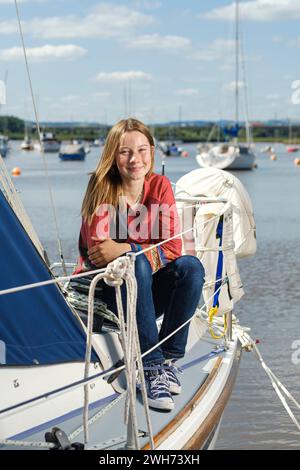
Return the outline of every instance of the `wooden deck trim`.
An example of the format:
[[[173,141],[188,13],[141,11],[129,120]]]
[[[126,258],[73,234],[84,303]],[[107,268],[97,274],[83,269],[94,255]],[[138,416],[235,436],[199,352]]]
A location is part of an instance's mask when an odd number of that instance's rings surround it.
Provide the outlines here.
[[[215,405],[209,414],[195,433],[183,447],[184,450],[197,450],[202,449],[210,434],[214,429],[219,422],[221,418],[224,411],[226,405],[230,397],[236,378],[239,366],[239,363],[241,355],[241,347],[238,347],[234,358],[232,367],[228,378],[226,384],[221,393]]]
[[[174,417],[172,421],[165,426],[154,438],[155,449],[157,447],[173,433],[184,420],[188,417],[199,402],[204,394],[215,378],[224,358],[218,357],[214,366],[212,370],[200,387],[196,392],[193,397],[187,405]],[[147,443],[141,450],[151,450],[150,443]]]

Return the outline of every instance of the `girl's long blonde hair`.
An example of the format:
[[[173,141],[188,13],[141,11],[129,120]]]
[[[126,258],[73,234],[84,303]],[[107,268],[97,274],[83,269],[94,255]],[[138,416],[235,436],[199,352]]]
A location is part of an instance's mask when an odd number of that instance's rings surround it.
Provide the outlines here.
[[[142,122],[132,118],[128,118],[120,121],[113,126],[107,136],[101,159],[100,160],[95,171],[91,175],[83,201],[82,206],[81,213],[84,219],[91,223],[92,218],[100,204],[104,203],[113,205],[115,208],[118,204],[119,198],[122,194],[122,181],[116,163],[116,157],[122,136],[126,133],[132,131],[138,131],[145,135],[148,140],[151,147],[154,148],[155,144],[150,131]],[[154,152],[151,151],[152,158],[151,163],[151,167],[146,175],[146,179],[152,174],[154,166]]]

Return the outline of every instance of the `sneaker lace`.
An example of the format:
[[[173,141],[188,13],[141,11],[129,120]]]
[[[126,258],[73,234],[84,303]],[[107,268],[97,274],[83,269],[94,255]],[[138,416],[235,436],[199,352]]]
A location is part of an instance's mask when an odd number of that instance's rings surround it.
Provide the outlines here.
[[[143,369],[146,371],[150,370],[149,371],[149,375],[151,392],[156,395],[160,393],[158,392],[164,391],[168,391],[169,383],[168,378],[163,368],[157,369],[155,369],[151,367]]]
[[[181,368],[178,366],[173,362],[167,362],[163,365],[163,369],[167,371],[167,372],[169,371],[176,375],[176,373],[182,374],[183,372],[182,368]]]

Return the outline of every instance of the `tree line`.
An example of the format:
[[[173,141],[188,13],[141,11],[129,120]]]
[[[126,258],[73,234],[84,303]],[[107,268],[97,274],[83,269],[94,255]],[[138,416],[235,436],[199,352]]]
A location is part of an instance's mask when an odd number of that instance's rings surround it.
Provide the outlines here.
[[[201,126],[190,125],[180,126],[154,125],[150,126],[154,135],[157,140],[170,140],[186,142],[206,142],[209,138],[212,142],[225,140],[225,136],[222,128],[213,123],[209,123]],[[43,132],[53,132],[57,138],[61,140],[82,139],[91,141],[100,137],[105,137],[110,129],[109,126],[90,127],[88,126],[68,127],[42,127]],[[288,125],[273,126],[263,125],[258,125],[252,126],[253,141],[287,142],[289,140],[290,130]],[[5,134],[12,139],[22,139],[25,131],[25,121],[19,118],[12,116],[0,116],[0,133]],[[300,143],[300,126],[294,126],[292,132],[292,138],[294,143]],[[36,125],[26,125],[28,134],[37,139]],[[244,127],[241,127],[239,134],[239,140],[246,140],[246,131]]]

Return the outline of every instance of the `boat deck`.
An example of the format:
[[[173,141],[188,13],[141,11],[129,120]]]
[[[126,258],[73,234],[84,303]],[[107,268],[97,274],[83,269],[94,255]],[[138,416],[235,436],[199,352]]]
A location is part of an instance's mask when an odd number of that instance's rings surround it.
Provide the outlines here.
[[[167,425],[172,427],[176,422],[179,414],[191,401],[197,392],[207,379],[212,369],[219,357],[223,357],[226,352],[219,352],[211,357],[205,356],[221,347],[221,342],[214,340],[206,333],[186,354],[184,358],[178,362],[179,366],[183,369],[183,373],[179,377],[182,384],[182,392],[179,396],[174,396],[175,408],[170,412],[150,410],[153,433],[154,436],[158,435]],[[90,439],[87,447],[95,446],[101,443],[107,442],[107,445],[103,444],[103,448],[115,449],[124,447],[124,442],[117,441],[115,444],[111,441],[126,435],[126,427],[124,423],[124,409],[125,397],[111,408],[105,415],[89,426],[89,435]],[[11,439],[39,442],[44,442],[44,434],[55,426],[60,428],[68,435],[78,428],[82,423],[82,409],[77,409],[67,415],[46,423],[41,424],[38,429],[36,428],[16,436]],[[137,406],[138,426],[140,430],[147,431],[144,409],[141,399],[141,394],[137,394]],[[91,404],[89,414],[90,418],[94,416],[111,401],[118,397],[117,392],[101,402]],[[141,447],[145,446],[150,440],[146,437],[140,439],[140,443]],[[76,442],[83,442],[83,434],[82,432],[73,440]]]

